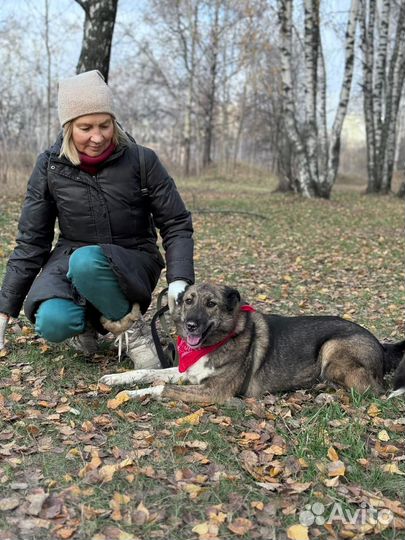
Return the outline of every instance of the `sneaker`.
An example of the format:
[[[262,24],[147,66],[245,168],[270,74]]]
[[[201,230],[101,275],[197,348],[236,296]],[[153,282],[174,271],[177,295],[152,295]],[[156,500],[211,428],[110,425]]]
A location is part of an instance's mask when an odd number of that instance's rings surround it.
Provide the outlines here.
[[[73,337],[69,339],[69,345],[75,350],[85,355],[93,355],[97,352],[98,348],[98,334],[96,330],[92,328],[87,328],[84,332]]]
[[[133,362],[134,364],[134,369],[159,369],[161,366],[151,332],[149,327],[142,318],[140,318],[134,322],[130,328],[116,339],[116,343],[118,346],[118,355],[121,356],[122,348],[122,342],[125,342],[126,353]]]

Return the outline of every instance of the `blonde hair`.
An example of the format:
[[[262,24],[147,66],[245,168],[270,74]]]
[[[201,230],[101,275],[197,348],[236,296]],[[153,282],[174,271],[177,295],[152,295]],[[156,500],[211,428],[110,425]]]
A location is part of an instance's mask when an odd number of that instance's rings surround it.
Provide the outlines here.
[[[68,159],[75,165],[80,165],[80,160],[79,153],[73,141],[72,132],[73,134],[73,126],[74,120],[72,120],[67,122],[63,127],[63,139],[61,149],[59,156],[60,157],[64,156]],[[129,139],[127,135],[118,124],[116,120],[112,116],[113,128],[113,132],[112,141],[116,146],[122,143],[128,143]]]

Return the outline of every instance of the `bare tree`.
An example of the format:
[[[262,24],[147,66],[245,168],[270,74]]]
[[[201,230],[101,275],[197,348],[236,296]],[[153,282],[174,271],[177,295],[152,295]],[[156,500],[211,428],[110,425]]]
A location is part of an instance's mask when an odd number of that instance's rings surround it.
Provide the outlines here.
[[[395,153],[397,141],[397,122],[400,103],[405,76],[405,2],[399,2],[399,7],[391,0],[382,0],[380,17],[377,11],[378,4],[373,0],[361,0],[361,15],[360,20],[363,73],[363,102],[367,142],[367,160],[368,178],[367,193],[380,193],[385,194],[390,192],[394,165]]]
[[[108,81],[111,47],[117,9],[118,0],[75,0],[83,9],[85,13],[85,17],[83,39],[81,52],[78,64],[76,70],[79,73],[97,68],[103,75],[106,81]]]
[[[47,143],[50,144],[51,136],[51,93],[52,89],[51,68],[51,52],[49,34],[49,0],[45,0],[45,15],[44,19],[45,29],[45,44],[46,54],[47,76]]]
[[[339,162],[340,140],[343,121],[346,114],[350,93],[353,74],[355,34],[358,10],[358,0],[352,0],[346,28],[345,57],[344,73],[339,102],[330,136],[328,137],[326,126],[326,79],[320,31],[319,16],[320,4],[319,0],[304,0],[304,40],[303,45],[305,62],[304,69],[304,114],[297,110],[294,91],[292,69],[293,41],[293,0],[278,0],[278,8],[281,44],[280,49],[283,92],[283,107],[285,118],[286,133],[295,150],[297,175],[292,181],[300,193],[307,197],[316,197],[329,198],[336,179]]]

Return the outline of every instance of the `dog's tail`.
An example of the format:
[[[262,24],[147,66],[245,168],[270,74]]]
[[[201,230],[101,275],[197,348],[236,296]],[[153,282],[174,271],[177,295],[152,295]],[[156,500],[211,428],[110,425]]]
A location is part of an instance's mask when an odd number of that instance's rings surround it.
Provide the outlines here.
[[[394,390],[389,396],[389,398],[401,395],[405,393],[405,340],[403,341],[391,344],[387,343],[383,343],[382,345],[384,349],[384,373],[388,373],[393,370],[396,369],[394,376],[393,386]]]

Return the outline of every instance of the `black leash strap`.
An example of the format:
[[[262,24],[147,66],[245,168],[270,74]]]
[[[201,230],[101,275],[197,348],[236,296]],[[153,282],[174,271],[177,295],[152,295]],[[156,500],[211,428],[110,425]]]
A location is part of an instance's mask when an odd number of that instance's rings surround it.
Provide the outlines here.
[[[167,324],[165,313],[169,311],[169,306],[167,305],[162,306],[162,301],[164,296],[167,292],[167,287],[159,294],[157,302],[157,310],[152,319],[151,324],[151,330],[158,357],[161,364],[162,368],[168,368],[178,364],[178,354],[177,347],[170,335],[170,331]],[[156,325],[158,318],[163,332],[164,332],[164,338],[168,343],[165,351],[162,346]]]
[[[147,182],[146,164],[145,161],[144,150],[143,146],[139,145],[137,145],[138,152],[140,165],[140,169],[141,189],[141,193],[142,197],[147,197],[149,193],[148,191]]]

